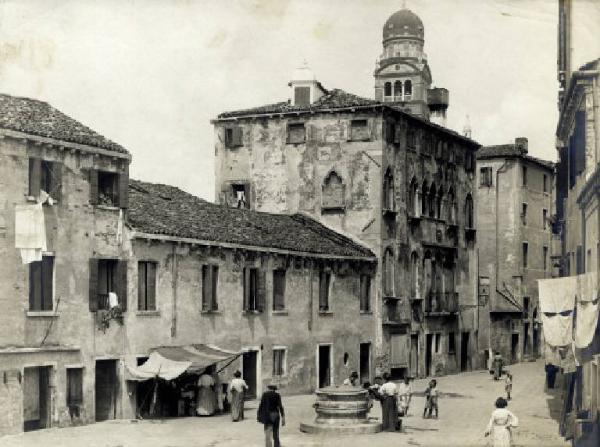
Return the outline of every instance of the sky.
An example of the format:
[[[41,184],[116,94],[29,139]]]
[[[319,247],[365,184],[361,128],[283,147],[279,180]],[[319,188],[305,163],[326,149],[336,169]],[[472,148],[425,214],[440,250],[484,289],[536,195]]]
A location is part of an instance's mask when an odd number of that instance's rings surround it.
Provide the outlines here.
[[[214,200],[214,132],[210,120],[221,112],[281,101],[290,98],[288,83],[295,68],[306,61],[325,88],[338,88],[370,98],[374,95],[373,71],[382,47],[382,27],[388,17],[403,6],[402,0],[71,0],[0,0],[0,92],[43,100],[128,149],[132,153],[131,177],[147,181],[171,184],[210,200]],[[406,6],[422,18],[425,29],[425,47],[435,86],[449,88],[448,126],[461,132],[468,114],[474,138],[483,145],[509,143],[519,136],[529,137],[529,154],[555,160],[554,135],[558,115],[557,108],[556,54],[557,0],[406,0]],[[576,0],[575,66],[600,55],[600,0]]]

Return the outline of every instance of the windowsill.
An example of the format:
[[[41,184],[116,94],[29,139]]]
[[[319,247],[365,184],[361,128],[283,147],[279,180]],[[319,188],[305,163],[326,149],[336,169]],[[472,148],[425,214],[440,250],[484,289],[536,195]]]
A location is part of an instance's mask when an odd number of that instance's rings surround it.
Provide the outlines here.
[[[104,205],[99,204],[95,205],[95,208],[104,210],[113,211],[118,211],[119,209],[120,208],[116,206]]]
[[[331,316],[333,315],[333,311],[329,310],[319,310],[319,315],[322,316]]]
[[[214,314],[215,315],[220,315],[222,312],[219,310],[203,310],[202,309],[201,314],[208,315]]]
[[[370,137],[367,137],[363,138],[351,138],[347,141],[352,142],[366,142],[371,141],[371,139]]]
[[[26,202],[31,203],[36,203],[38,202],[38,198],[34,196],[28,195],[26,195],[25,198],[26,198]],[[52,198],[52,205],[51,205],[47,202],[44,202],[43,205],[46,206],[50,206],[56,205],[59,203],[57,199]]]
[[[136,312],[136,316],[147,317],[156,317],[161,315],[160,310],[139,310],[137,311]]]
[[[373,315],[373,311],[369,310],[368,311],[366,310],[361,310],[360,313],[360,315]]]
[[[272,313],[272,315],[281,315],[286,316],[288,315],[288,311],[286,310],[273,310]]]
[[[27,311],[27,317],[44,317],[55,318],[59,317],[60,314],[59,314],[54,311]]]
[[[244,310],[243,313],[245,315],[257,315],[262,314],[262,311],[254,310]]]

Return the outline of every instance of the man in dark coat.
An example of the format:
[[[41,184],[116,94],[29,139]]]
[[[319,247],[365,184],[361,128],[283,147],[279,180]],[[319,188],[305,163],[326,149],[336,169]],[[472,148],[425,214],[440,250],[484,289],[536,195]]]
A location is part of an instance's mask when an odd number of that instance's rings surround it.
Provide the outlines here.
[[[285,418],[284,409],[282,405],[281,397],[277,391],[277,385],[273,384],[270,384],[267,391],[263,393],[257,413],[257,420],[264,425],[266,447],[271,447],[271,436],[273,439],[274,447],[280,447],[279,432],[279,425],[285,426]]]

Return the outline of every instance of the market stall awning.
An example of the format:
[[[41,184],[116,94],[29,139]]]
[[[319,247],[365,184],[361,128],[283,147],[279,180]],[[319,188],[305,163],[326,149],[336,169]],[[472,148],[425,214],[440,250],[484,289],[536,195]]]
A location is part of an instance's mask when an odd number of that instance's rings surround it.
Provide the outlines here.
[[[128,376],[127,379],[133,381],[143,381],[158,377],[167,380],[171,380],[179,376],[185,372],[199,372],[212,365],[234,359],[242,353],[222,349],[211,345],[201,344],[192,344],[194,345],[170,346],[157,347],[153,349],[147,361],[143,364],[139,366],[135,366],[127,365]]]

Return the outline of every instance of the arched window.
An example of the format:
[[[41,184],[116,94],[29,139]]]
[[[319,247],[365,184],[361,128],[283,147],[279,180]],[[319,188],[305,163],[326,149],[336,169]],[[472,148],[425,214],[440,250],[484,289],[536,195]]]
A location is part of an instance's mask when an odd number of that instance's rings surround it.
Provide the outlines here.
[[[412,84],[411,80],[406,80],[404,83],[404,99],[406,100],[410,100],[412,95]]]
[[[443,209],[443,198],[444,200],[443,193],[443,189],[441,185],[440,186],[439,190],[438,188],[438,193],[436,203],[436,218],[442,219],[444,218]]]
[[[419,274],[420,274],[419,269],[419,261],[418,254],[414,250],[411,254],[411,298],[416,299],[420,299]]]
[[[393,174],[391,168],[388,168],[384,177],[383,190],[383,205],[384,209],[393,211],[395,209],[394,202],[394,179]]]
[[[456,213],[455,209],[456,205],[455,200],[455,196],[454,191],[452,187],[450,187],[448,192],[447,205],[447,218],[450,223],[455,223],[456,221]]]
[[[345,204],[344,196],[345,194],[345,186],[341,177],[337,172],[332,170],[325,178],[322,187],[322,209],[343,209]]]
[[[428,204],[429,204],[428,215],[431,217],[436,217],[435,215],[436,203],[436,188],[434,183],[433,182],[429,191],[429,195]]]
[[[383,283],[384,295],[390,297],[394,296],[394,256],[393,251],[389,246],[385,251],[384,255],[383,264]]]
[[[384,96],[388,97],[392,95],[392,86],[391,82],[386,82],[384,85]]]
[[[433,266],[431,253],[429,250],[425,252],[423,260],[423,270],[422,289],[422,293],[421,297],[424,299],[429,300],[432,292],[433,278]]]
[[[474,228],[473,204],[473,200],[471,194],[468,194],[465,201],[465,228],[472,229]]]
[[[398,80],[399,81],[395,81],[394,86],[394,96],[397,101],[402,99],[402,82]]]
[[[426,181],[424,180],[422,185],[421,192],[421,215],[426,216],[427,216],[429,212],[428,193],[428,187]]]
[[[410,184],[409,191],[409,201],[408,208],[410,213],[414,216],[418,217],[420,214],[421,206],[418,194],[418,185],[416,180],[417,179],[413,177]]]

